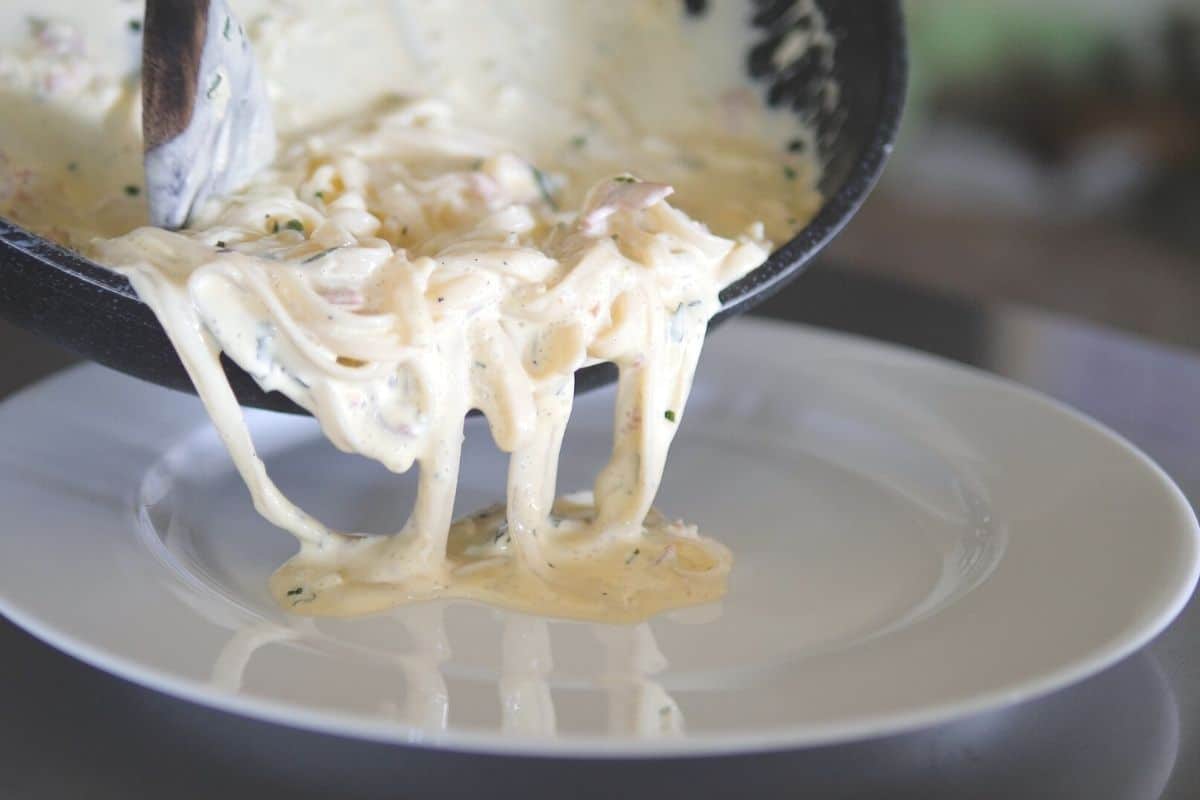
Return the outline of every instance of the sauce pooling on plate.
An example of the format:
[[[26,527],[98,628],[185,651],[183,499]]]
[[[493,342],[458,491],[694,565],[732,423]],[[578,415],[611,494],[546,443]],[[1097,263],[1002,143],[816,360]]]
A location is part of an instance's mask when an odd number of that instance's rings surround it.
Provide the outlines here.
[[[287,4],[259,3],[246,24],[275,95],[282,139],[277,163],[240,192],[208,203],[183,231],[95,227],[88,253],[125,273],[168,331],[261,514],[300,539],[300,551],[271,578],[272,592],[285,607],[308,614],[357,614],[430,597],[466,597],[542,614],[626,622],[722,596],[732,559],[726,547],[651,509],[720,289],[764,261],[772,242],[804,222],[818,204],[810,163],[787,153],[796,122],[768,111],[740,74],[750,35],[742,4],[714,4],[711,14],[692,20],[673,2],[564,3],[538,0],[489,3],[468,32],[455,24],[463,3],[407,3],[388,37],[377,30],[390,4],[356,2],[313,4],[308,15]],[[312,413],[333,445],[377,460],[395,472],[419,468],[418,497],[408,522],[392,537],[332,531],[287,499],[269,478],[218,361],[223,351],[268,390],[278,390]],[[557,459],[572,405],[574,371],[604,360],[619,366],[612,455],[589,491],[556,498]],[[483,411],[497,446],[511,454],[505,502],[457,521],[452,518],[465,416],[471,408]],[[371,48],[375,59],[351,104],[338,90]],[[378,74],[399,61],[422,81],[386,81]],[[322,48],[355,46],[360,50],[341,65]],[[47,212],[46,219],[74,243],[79,233]],[[94,4],[129,15],[130,3]],[[313,78],[298,84],[288,65]],[[122,111],[114,99],[105,124]]]

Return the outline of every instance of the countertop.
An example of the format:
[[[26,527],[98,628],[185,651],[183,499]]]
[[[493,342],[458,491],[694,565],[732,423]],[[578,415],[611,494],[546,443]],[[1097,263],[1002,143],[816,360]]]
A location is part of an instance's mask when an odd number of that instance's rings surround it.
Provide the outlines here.
[[[1200,607],[1194,599],[1173,624],[1145,649],[1091,679],[1036,701],[923,731],[847,745],[753,756],[644,762],[505,759],[359,742],[258,722],[184,702],[100,672],[39,642],[0,618],[0,796],[7,798],[206,798],[252,795],[260,799],[429,797],[744,797],[1031,798],[1192,798],[1200,796]],[[1181,486],[1195,507],[1200,499],[1200,355],[1098,327],[1011,306],[975,306],[883,281],[819,266],[759,310],[769,316],[834,328],[919,348],[1008,377],[1075,406],[1115,429],[1154,457]],[[0,321],[0,397],[72,362],[72,358]]]

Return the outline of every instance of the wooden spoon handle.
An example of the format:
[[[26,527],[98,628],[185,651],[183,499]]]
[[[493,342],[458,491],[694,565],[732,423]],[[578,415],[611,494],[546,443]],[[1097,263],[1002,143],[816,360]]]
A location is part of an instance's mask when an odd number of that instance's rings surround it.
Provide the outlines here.
[[[149,150],[181,134],[191,122],[197,91],[199,72],[207,31],[210,0],[147,0],[145,13],[142,62],[143,74],[143,123],[144,149]]]

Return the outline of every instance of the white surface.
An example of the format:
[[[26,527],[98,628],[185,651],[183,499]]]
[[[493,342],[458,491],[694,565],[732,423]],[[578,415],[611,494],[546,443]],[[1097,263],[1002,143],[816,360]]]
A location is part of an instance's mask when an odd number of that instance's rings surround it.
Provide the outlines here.
[[[46,640],[100,667],[168,692],[233,711],[336,733],[483,751],[599,755],[721,752],[817,744],[902,730],[1022,700],[1088,675],[1143,644],[1176,614],[1196,583],[1197,524],[1185,500],[1162,472],[1119,438],[1054,402],[990,377],[893,348],[790,326],[740,320],[713,337],[659,503],[669,513],[685,515],[734,548],[737,559],[730,594],[722,606],[657,619],[641,630],[538,621],[463,604],[412,608],[361,620],[304,620],[277,612],[266,594],[265,577],[291,550],[291,539],[257,519],[195,400],[91,367],[76,369],[0,405],[1,607],[10,618]],[[327,448],[309,420],[254,414],[261,450],[283,485],[330,522],[382,530],[402,514],[410,482]],[[605,453],[609,396],[581,399],[568,438],[562,488],[584,485]],[[461,508],[480,506],[500,492],[503,459],[477,424],[468,434]]]

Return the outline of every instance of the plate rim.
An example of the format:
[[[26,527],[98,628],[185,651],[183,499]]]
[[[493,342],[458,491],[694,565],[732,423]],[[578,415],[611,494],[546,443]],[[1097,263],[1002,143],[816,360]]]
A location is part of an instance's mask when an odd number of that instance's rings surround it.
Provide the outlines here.
[[[1133,654],[1159,635],[1187,605],[1200,579],[1200,522],[1182,490],[1156,461],[1124,437],[1090,415],[1034,389],[982,369],[894,343],[808,325],[766,319],[742,319],[724,329],[782,329],[815,340],[828,339],[895,359],[917,360],[935,368],[968,374],[973,379],[1016,395],[1022,403],[1034,403],[1085,426],[1089,435],[1100,436],[1118,447],[1167,492],[1174,512],[1188,532],[1180,531],[1180,540],[1190,544],[1188,568],[1179,583],[1147,622],[1120,635],[1111,642],[1057,669],[1014,684],[976,693],[970,698],[928,704],[924,708],[866,714],[846,721],[784,726],[767,730],[693,734],[677,739],[618,739],[593,735],[507,737],[500,733],[465,730],[434,732],[390,720],[375,720],[344,711],[308,708],[292,702],[216,691],[209,682],[148,665],[59,629],[10,599],[0,584],[0,614],[34,637],[57,650],[117,678],[181,699],[231,714],[326,735],[462,753],[502,756],[602,759],[684,758],[789,751],[877,738],[918,730],[1033,700],[1097,674]],[[103,369],[87,362],[62,370],[19,390],[0,402],[0,411],[84,373]]]

